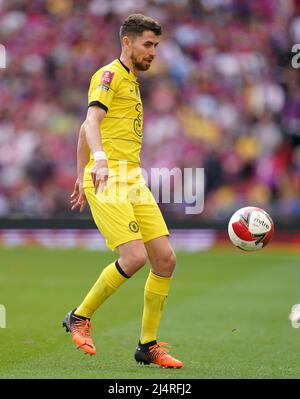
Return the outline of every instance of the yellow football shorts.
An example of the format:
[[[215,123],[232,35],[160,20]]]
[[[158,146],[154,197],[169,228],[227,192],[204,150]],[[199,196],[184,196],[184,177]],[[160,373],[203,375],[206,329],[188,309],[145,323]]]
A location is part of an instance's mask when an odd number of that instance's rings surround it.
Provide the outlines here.
[[[99,190],[95,196],[94,187],[85,187],[84,191],[91,210],[92,215],[96,225],[106,240],[106,244],[109,249],[113,250],[120,245],[133,240],[142,239],[144,243],[164,235],[170,235],[160,210],[155,200],[144,179],[142,179],[135,183],[121,182],[112,179],[108,179],[107,185],[101,194]]]

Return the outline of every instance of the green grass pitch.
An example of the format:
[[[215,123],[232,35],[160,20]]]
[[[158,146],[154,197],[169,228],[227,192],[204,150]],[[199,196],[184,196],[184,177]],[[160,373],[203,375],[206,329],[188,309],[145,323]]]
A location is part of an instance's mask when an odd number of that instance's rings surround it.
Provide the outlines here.
[[[139,272],[124,285],[95,314],[93,320],[93,335],[98,355],[91,357],[76,349],[70,337],[60,325],[66,312],[78,305],[105,266],[116,258],[116,254],[91,251],[81,249],[55,250],[36,248],[0,249],[0,303],[6,306],[6,328],[0,328],[0,378],[133,378],[179,378],[300,378],[299,350],[300,330],[292,328],[287,318],[291,305],[297,302],[299,278],[299,254],[288,249],[278,249],[271,246],[257,253],[245,253],[232,247],[214,249],[196,253],[177,253],[178,263],[161,323],[158,340],[167,342],[172,346],[171,353],[183,361],[185,365],[181,370],[161,369],[155,365],[141,366],[135,363],[133,356],[140,331],[140,322],[142,314],[144,282],[148,273],[149,265]]]

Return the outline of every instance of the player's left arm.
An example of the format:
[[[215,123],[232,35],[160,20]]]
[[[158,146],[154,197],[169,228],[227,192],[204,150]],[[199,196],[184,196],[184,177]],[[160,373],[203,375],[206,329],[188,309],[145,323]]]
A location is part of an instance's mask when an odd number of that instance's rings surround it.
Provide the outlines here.
[[[90,153],[86,138],[86,134],[84,124],[82,124],[79,133],[77,148],[77,178],[75,183],[73,192],[71,195],[71,210],[75,210],[76,208],[80,207],[80,212],[83,212],[86,202],[86,198],[83,189],[83,185],[84,171],[85,167],[89,160]]]

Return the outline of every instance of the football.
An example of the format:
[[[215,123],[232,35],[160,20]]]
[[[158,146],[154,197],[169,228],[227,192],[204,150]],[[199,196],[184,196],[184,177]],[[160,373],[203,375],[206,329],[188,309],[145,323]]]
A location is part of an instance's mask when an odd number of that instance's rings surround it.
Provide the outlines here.
[[[272,238],[274,231],[274,224],[269,214],[261,208],[249,206],[237,210],[232,216],[228,225],[228,232],[231,242],[237,247],[246,251],[255,251],[261,249],[267,245]]]

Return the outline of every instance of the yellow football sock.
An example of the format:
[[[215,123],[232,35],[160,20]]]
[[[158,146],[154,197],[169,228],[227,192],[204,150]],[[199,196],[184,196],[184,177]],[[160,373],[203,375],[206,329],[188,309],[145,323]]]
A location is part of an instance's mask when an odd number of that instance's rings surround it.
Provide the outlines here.
[[[140,341],[142,344],[150,342],[156,340],[158,327],[160,322],[161,316],[166,298],[167,297],[171,281],[171,277],[165,277],[159,276],[155,274],[150,271],[148,278],[146,282],[144,294],[144,307],[142,323],[142,327]]]
[[[99,278],[89,292],[81,304],[73,314],[91,318],[93,314],[103,302],[117,290],[130,276],[125,277],[126,275],[119,266],[118,262],[114,262],[105,268],[102,272]]]

